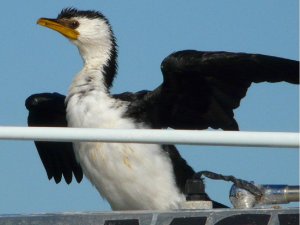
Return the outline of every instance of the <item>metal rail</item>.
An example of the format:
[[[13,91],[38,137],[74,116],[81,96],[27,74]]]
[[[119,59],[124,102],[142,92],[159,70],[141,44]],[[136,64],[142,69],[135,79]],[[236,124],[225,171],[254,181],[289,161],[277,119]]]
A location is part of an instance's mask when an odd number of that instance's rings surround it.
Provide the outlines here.
[[[276,147],[295,148],[299,149],[299,133],[267,132],[244,132],[222,131],[198,131],[176,130],[142,130],[138,129],[126,130],[102,129],[90,128],[66,128],[32,127],[0,127],[0,140],[27,140],[50,141],[80,141],[123,142],[150,143],[180,144],[226,146],[267,147]],[[37,224],[45,225],[56,224],[75,224],[130,225],[183,225],[187,224],[212,225],[254,224],[255,225],[283,225],[288,224],[295,225],[299,225],[299,208],[276,209],[272,208],[265,209],[219,209],[191,210],[171,211],[167,212],[137,211],[97,213],[69,213],[47,214],[19,215],[0,215],[0,224],[18,224],[22,225]]]
[[[97,141],[106,142],[148,143],[180,144],[197,145],[230,146],[259,147],[298,148],[299,150],[300,142],[300,133],[276,132],[256,132],[234,131],[206,131],[184,130],[169,130],[137,129],[110,129],[88,128],[76,128],[32,127],[16,127],[2,126],[0,129],[0,140],[26,140],[49,141],[59,141],[63,142],[74,141],[86,141],[93,142]]]

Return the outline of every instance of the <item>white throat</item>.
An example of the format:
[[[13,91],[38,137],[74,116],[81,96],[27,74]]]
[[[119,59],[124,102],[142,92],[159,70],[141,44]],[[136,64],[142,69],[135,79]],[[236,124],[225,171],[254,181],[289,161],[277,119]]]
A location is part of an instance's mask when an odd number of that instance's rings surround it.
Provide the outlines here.
[[[116,50],[115,49],[113,35],[108,24],[104,21],[98,20],[92,20],[84,18],[77,18],[81,25],[79,30],[80,36],[77,40],[72,40],[73,44],[77,46],[80,54],[83,60],[84,65],[83,68],[75,78],[74,78],[69,90],[69,95],[67,100],[72,96],[76,94],[87,94],[87,92],[96,91],[105,93],[109,92],[105,77],[108,74],[105,74],[105,67],[108,67],[109,61],[112,56],[112,51]]]
[[[95,69],[99,70],[103,70],[104,65],[107,65],[108,61],[109,60],[111,56],[110,52],[112,51],[112,45],[113,45],[112,41],[108,39],[103,39],[105,40],[99,40],[99,41],[86,44],[83,44],[79,41],[75,41],[80,43],[76,44],[78,47],[79,51],[84,63],[84,69],[90,69],[94,70]]]
[[[84,67],[95,69],[102,69],[101,67],[106,64],[111,55],[110,54],[114,45],[113,41],[114,37],[109,25],[105,21],[97,19],[77,18],[80,24],[78,31],[80,34],[79,39],[71,41],[78,47],[81,56],[84,62]]]

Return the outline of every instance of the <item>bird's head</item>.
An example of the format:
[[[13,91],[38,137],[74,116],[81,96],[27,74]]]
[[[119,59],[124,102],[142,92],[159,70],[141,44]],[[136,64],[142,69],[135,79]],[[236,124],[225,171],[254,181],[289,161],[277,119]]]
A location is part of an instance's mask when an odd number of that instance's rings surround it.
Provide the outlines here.
[[[67,38],[78,47],[83,58],[85,59],[89,57],[96,58],[94,57],[99,57],[99,54],[105,55],[106,54],[110,54],[112,50],[116,47],[115,39],[109,22],[104,15],[97,11],[88,10],[84,11],[78,10],[74,8],[67,8],[63,9],[56,19],[40,18],[37,22],[39,25],[47,27],[60,33]]]
[[[56,19],[40,18],[37,22],[39,25],[47,27],[60,33],[64,36],[68,38],[71,42],[77,46],[86,66],[89,68],[101,70],[104,76],[106,86],[111,87],[113,79],[117,70],[117,64],[116,60],[117,56],[117,44],[111,27],[109,22],[103,14],[97,11],[89,10],[83,11],[72,8],[67,8],[62,10]]]

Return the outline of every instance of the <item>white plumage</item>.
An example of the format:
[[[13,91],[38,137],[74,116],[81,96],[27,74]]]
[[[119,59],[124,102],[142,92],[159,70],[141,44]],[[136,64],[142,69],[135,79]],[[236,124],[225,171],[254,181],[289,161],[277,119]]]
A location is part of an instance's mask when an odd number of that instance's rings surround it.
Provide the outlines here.
[[[178,208],[180,204],[185,198],[176,185],[174,174],[171,162],[166,153],[162,150],[160,145],[150,144],[134,144],[128,143],[124,144],[116,143],[89,143],[79,142],[74,144],[75,155],[82,168],[84,173],[92,183],[96,187],[103,197],[107,199],[114,210],[135,209],[157,209],[161,210]],[[118,100],[111,97],[104,82],[103,68],[107,64],[110,57],[112,42],[111,32],[106,22],[103,21],[98,18],[90,19],[78,17],[74,18],[78,21],[80,25],[77,30],[80,34],[77,40],[72,40],[79,50],[84,62],[84,66],[80,73],[76,76],[72,83],[67,96],[67,116],[68,126],[73,127],[88,127],[124,129],[143,128],[148,128],[142,124],[137,124],[129,118],[123,117],[126,110],[127,102]]]

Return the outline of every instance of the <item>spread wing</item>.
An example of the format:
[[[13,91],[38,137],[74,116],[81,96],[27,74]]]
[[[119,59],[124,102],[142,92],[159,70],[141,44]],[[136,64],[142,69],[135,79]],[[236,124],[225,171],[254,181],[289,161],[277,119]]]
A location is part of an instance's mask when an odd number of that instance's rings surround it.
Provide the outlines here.
[[[265,82],[279,82],[283,81],[295,84],[299,84],[299,62],[292,60],[277,57],[255,54],[220,52],[203,52],[191,50],[186,50],[174,53],[163,60],[161,67],[164,79],[162,84],[155,90],[151,92],[144,92],[143,97],[139,97],[138,101],[132,102],[128,114],[142,119],[149,122],[153,127],[158,128],[170,127],[177,129],[205,129],[209,127],[216,129],[220,128],[224,130],[238,130],[238,125],[234,117],[233,110],[239,107],[241,99],[245,96],[248,89],[252,83]]]
[[[241,99],[245,96],[248,89],[252,83],[263,82],[279,82],[284,81],[294,84],[299,84],[299,62],[291,60],[266,55],[224,52],[202,52],[189,50],[174,53],[163,60],[161,67],[164,79],[163,83],[153,91],[142,91],[135,93],[127,92],[113,96],[123,101],[129,102],[127,116],[133,118],[138,122],[143,122],[154,128],[163,128],[170,127],[176,129],[205,129],[209,127],[216,129],[220,128],[224,130],[238,130],[238,125],[234,118],[233,110],[239,106]],[[79,183],[82,178],[82,170],[76,161],[71,143],[35,142],[36,146],[49,178],[53,177],[58,184],[63,174],[67,184],[72,181],[72,172]],[[29,111],[28,122],[29,126],[67,126],[64,101],[65,96],[55,93],[43,93],[30,96],[26,101],[26,106]],[[183,185],[185,178],[191,175],[192,169],[186,164],[187,172],[183,177],[175,174],[178,184]],[[182,165],[182,159],[180,155],[171,159]],[[171,153],[165,150],[169,154]]]
[[[36,141],[35,144],[42,162],[46,170],[49,180],[53,178],[57,184],[61,181],[62,175],[68,185],[72,180],[72,173],[76,179],[78,183],[82,180],[83,176],[82,170],[80,166],[76,161],[72,145],[72,143],[62,142],[46,142]],[[42,94],[36,94],[29,97],[26,101],[25,105],[29,112],[28,119],[28,125],[31,126],[67,127],[65,108],[64,103],[65,96],[61,95],[57,93],[44,93]]]

